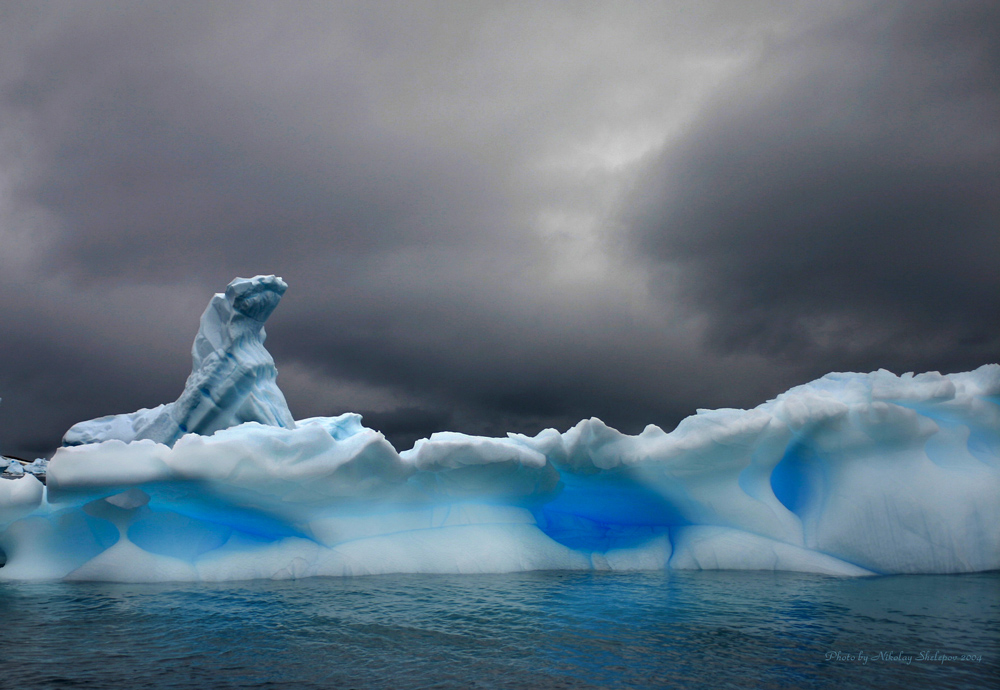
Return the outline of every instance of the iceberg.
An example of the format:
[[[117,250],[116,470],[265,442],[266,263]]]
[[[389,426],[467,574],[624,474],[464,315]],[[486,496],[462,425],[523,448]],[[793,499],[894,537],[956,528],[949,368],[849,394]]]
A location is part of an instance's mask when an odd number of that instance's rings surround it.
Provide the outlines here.
[[[855,576],[901,573],[954,573],[1000,569],[1000,364],[956,374],[834,373],[790,390],[750,410],[700,410],[668,433],[652,424],[636,436],[621,433],[593,417],[562,433],[553,429],[495,439],[441,431],[400,453],[356,414],[293,420],[276,382],[274,362],[264,348],[264,323],[286,289],[280,277],[236,279],[209,303],[193,347],[193,371],[176,403],[72,426],[51,461],[31,464],[34,471],[0,479],[0,547],[6,557],[0,580],[207,581],[396,573],[489,573],[535,570],[764,569]]]

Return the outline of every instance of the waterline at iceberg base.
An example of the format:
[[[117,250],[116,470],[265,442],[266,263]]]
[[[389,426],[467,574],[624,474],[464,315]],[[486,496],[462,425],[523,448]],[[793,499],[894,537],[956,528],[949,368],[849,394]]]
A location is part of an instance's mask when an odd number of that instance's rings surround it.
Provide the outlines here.
[[[636,436],[624,435],[592,418],[562,433],[550,428],[533,437],[484,438],[449,432],[435,434],[400,453],[356,414],[294,421],[276,384],[274,363],[264,347],[264,323],[286,290],[280,277],[235,280],[209,303],[193,347],[193,370],[179,400],[153,409],[82,422],[70,429],[49,464],[45,485],[31,474],[0,481],[0,546],[7,558],[0,580],[207,581],[396,573],[493,573],[536,570],[787,570],[849,576],[895,573],[955,573],[1000,569],[1000,364],[958,374],[830,374],[749,410],[701,410],[668,434],[652,425]]]

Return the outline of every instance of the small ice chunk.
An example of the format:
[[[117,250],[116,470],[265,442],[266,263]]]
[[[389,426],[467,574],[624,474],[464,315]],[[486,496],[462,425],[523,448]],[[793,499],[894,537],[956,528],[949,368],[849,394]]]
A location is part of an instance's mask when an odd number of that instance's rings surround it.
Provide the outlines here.
[[[38,458],[23,468],[26,472],[38,476],[47,474],[48,464],[48,460],[43,458]]]

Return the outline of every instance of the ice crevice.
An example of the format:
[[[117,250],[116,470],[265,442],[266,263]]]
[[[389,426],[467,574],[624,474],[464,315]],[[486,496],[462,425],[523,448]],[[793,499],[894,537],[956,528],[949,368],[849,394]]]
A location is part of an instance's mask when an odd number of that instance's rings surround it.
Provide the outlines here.
[[[293,420],[277,383],[275,363],[264,347],[264,324],[287,288],[275,275],[236,280],[209,301],[192,348],[192,371],[178,400],[158,407],[76,423],[51,461],[5,473],[0,481],[0,549],[6,556],[0,579],[143,581],[180,580],[212,581],[394,573],[471,573],[531,570],[766,569],[853,576],[895,573],[950,573],[1000,569],[1000,364],[954,374],[831,373],[748,410],[700,410],[668,433],[652,424],[636,435],[623,434],[592,417],[569,429],[491,438],[441,431],[400,453],[356,414]]]

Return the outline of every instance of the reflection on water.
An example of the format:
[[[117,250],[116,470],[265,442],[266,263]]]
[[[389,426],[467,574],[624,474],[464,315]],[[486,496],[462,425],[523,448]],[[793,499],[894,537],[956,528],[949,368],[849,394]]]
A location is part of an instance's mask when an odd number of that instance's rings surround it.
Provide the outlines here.
[[[246,583],[137,585],[44,583],[26,584],[0,583],[1,685],[12,687],[299,688],[638,688],[661,687],[710,688],[967,688],[992,687],[1000,666],[1000,573],[843,579],[788,573],[734,572],[665,573],[525,573],[489,576],[391,576]],[[982,661],[919,662],[919,654],[980,655]]]

